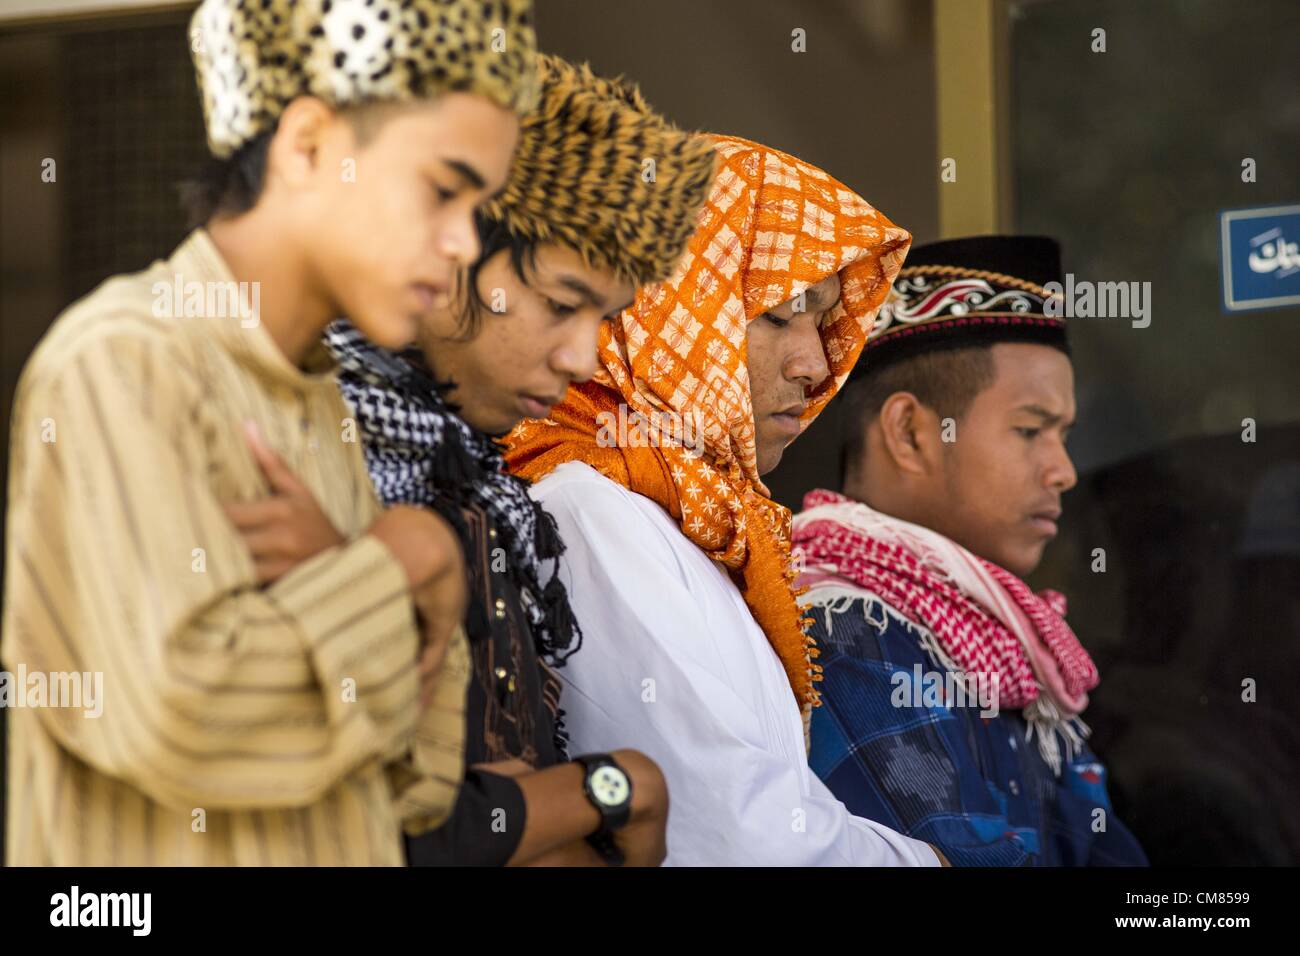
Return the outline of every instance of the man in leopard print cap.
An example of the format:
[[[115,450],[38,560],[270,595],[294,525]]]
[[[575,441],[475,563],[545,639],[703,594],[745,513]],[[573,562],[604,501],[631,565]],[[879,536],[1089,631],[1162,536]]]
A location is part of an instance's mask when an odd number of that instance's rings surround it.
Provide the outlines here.
[[[516,0],[490,0],[484,3],[442,0],[205,0],[193,16],[190,34],[212,152],[223,159],[266,130],[273,128],[284,108],[298,95],[314,95],[339,108],[381,100],[399,101],[432,97],[450,91],[471,91],[513,110],[526,111],[536,102],[537,90],[533,62],[535,45],[530,23],[530,4]]]
[[[214,163],[190,194],[197,227],[171,256],[136,274],[113,277],[58,317],[24,369],[14,404],[1,660],[6,669],[87,677],[77,707],[28,707],[11,717],[7,863],[22,865],[402,865],[402,836],[435,827],[447,817],[462,781],[469,654],[461,625],[467,600],[463,556],[446,519],[410,505],[381,510],[321,332],[344,313],[377,344],[401,348],[480,248],[472,212],[505,185],[520,122],[536,93],[527,0],[204,0],[190,34]],[[308,562],[286,558],[287,529],[305,514],[320,529]]]

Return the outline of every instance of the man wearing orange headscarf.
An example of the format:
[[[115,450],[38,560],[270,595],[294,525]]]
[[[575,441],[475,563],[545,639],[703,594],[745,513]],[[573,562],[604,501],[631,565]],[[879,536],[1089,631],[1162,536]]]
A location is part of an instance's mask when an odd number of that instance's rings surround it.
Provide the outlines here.
[[[933,865],[939,860],[930,847],[848,812],[806,766],[806,727],[820,675],[795,596],[789,544],[790,513],[772,500],[761,478],[832,397],[854,364],[910,244],[910,236],[829,175],[784,153],[737,138],[715,137],[719,170],[686,255],[669,281],[641,289],[633,306],[601,329],[597,376],[572,388],[547,420],[523,422],[509,437],[508,467],[535,483],[531,492],[552,515],[568,548],[561,573],[587,641],[565,670],[567,721],[574,753],[634,745],[660,763],[671,797],[667,863],[690,865]]]

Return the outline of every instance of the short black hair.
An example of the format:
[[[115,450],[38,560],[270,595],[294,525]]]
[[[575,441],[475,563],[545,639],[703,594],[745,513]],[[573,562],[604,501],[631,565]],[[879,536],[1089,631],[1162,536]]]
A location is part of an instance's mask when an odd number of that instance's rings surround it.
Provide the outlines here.
[[[460,313],[458,321],[464,341],[472,339],[479,331],[485,312],[491,310],[491,305],[484,300],[478,285],[478,277],[483,266],[495,255],[503,250],[508,251],[511,266],[515,273],[526,285],[530,284],[530,276],[536,275],[536,255],[538,243],[534,240],[522,237],[510,230],[503,220],[490,218],[481,211],[475,212],[475,222],[480,245],[480,252],[475,262],[458,273],[454,298]]]
[[[961,419],[978,394],[993,383],[996,372],[990,344],[924,352],[891,362],[878,371],[870,369],[869,356],[863,357],[868,363],[864,374],[846,387],[841,396],[841,487],[860,466],[866,450],[866,425],[877,416],[889,397],[899,392],[911,392],[918,401],[944,418]]]
[[[187,229],[192,230],[203,226],[215,217],[239,215],[253,208],[261,194],[264,186],[268,150],[275,131],[273,127],[250,140],[228,158],[220,159],[210,155],[195,177],[182,183],[180,187],[181,204],[187,219]]]

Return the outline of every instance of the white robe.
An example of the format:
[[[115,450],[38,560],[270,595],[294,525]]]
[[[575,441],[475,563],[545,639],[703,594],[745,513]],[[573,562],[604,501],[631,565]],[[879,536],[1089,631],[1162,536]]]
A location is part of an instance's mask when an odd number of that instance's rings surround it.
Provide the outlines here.
[[[567,463],[533,486],[532,495],[554,516],[566,547],[560,572],[584,635],[582,647],[558,672],[565,682],[562,701],[572,754],[635,748],[659,763],[669,787],[668,865],[939,865],[928,844],[907,838],[877,823],[853,816],[808,768],[800,713],[782,666],[727,574],[690,541],[658,504],[611,481],[583,463]]]

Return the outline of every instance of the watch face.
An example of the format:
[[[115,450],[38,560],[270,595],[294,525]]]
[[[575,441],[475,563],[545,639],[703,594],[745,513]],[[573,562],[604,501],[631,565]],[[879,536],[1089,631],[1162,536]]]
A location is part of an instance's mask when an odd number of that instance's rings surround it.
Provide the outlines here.
[[[630,787],[628,779],[624,772],[616,767],[604,766],[595,770],[590,779],[590,790],[597,802],[608,807],[616,807],[626,802],[630,794]]]

